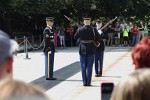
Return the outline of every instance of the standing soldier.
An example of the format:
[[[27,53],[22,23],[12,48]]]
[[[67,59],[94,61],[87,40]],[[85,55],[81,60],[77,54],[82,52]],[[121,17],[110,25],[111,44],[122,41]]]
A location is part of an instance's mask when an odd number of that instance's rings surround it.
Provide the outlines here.
[[[92,68],[93,70],[94,55],[95,51],[94,46],[94,40],[98,40],[100,36],[98,33],[98,31],[90,26],[91,22],[91,18],[84,18],[84,26],[79,28],[78,29],[76,33],[75,34],[74,38],[77,40],[79,37],[80,39],[79,49],[80,59],[81,68],[82,72],[83,86],[91,86]]]
[[[96,73],[95,77],[101,77],[102,76],[103,64],[103,58],[105,46],[103,41],[104,37],[102,37],[104,33],[103,34],[101,30],[102,22],[101,20],[97,20],[96,25],[96,27],[98,31],[101,36],[100,46],[96,47],[95,45],[95,51],[96,49],[95,56],[95,75]]]
[[[52,29],[54,21],[54,18],[52,17],[47,17],[46,20],[47,26],[44,30],[43,32],[44,38],[44,47],[43,51],[45,56],[45,74],[46,80],[55,80],[58,79],[53,77],[53,72],[54,58],[55,47],[54,46],[54,33]]]

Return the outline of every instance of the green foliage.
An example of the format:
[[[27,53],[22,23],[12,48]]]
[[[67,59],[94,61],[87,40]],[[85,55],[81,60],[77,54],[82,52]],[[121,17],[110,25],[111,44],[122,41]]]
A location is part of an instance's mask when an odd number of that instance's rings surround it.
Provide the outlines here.
[[[142,19],[145,20],[145,19],[149,21],[150,17],[149,18],[150,12],[150,1],[148,0],[0,0],[0,19],[2,15],[4,18],[6,15],[11,22],[13,27],[17,22],[17,29],[18,27],[29,26],[29,24],[32,28],[44,26],[45,22],[44,23],[44,18],[47,16],[53,16],[57,19],[61,19],[60,20],[55,22],[61,23],[60,22],[68,21],[64,18],[65,14],[77,22],[81,21],[83,16],[89,16],[93,18],[91,19],[95,19],[100,18],[106,20],[106,21],[115,17],[116,16],[118,16],[121,21],[121,18],[127,18],[129,21]],[[75,22],[71,24],[75,25]]]

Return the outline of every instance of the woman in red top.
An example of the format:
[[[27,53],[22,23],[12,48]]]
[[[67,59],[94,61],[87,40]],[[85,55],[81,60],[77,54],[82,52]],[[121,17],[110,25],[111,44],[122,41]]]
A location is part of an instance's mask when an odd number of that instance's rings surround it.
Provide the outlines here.
[[[136,25],[134,25],[134,27],[132,29],[133,36],[132,40],[132,44],[133,46],[138,43],[138,35],[139,31]]]

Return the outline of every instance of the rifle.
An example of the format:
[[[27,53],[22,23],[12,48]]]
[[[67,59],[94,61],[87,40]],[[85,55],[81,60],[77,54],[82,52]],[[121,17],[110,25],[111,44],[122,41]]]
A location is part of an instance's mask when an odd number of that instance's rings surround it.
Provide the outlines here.
[[[75,22],[75,21],[68,17],[69,16],[64,15],[64,16],[68,21],[73,22],[78,26],[79,26],[79,24]]]
[[[116,16],[115,18],[111,20],[100,29],[102,30],[107,27],[107,26],[113,22],[118,18]]]

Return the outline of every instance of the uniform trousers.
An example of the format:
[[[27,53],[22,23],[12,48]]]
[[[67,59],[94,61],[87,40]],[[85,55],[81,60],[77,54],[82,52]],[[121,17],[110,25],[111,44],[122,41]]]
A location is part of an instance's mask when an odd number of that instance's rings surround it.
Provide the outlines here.
[[[103,59],[104,51],[102,49],[101,51],[97,51],[95,54],[95,74],[100,75],[102,74],[103,66]]]
[[[90,85],[91,83],[92,73],[94,58],[94,53],[93,55],[91,54],[92,55],[84,54],[80,54],[80,61],[82,74],[83,84],[83,85],[87,84],[85,85]]]
[[[48,78],[53,78],[53,73],[54,59],[54,52],[51,52],[49,62],[48,59],[48,52],[44,52],[45,58],[45,77]],[[48,66],[48,62],[49,64],[51,66]]]

